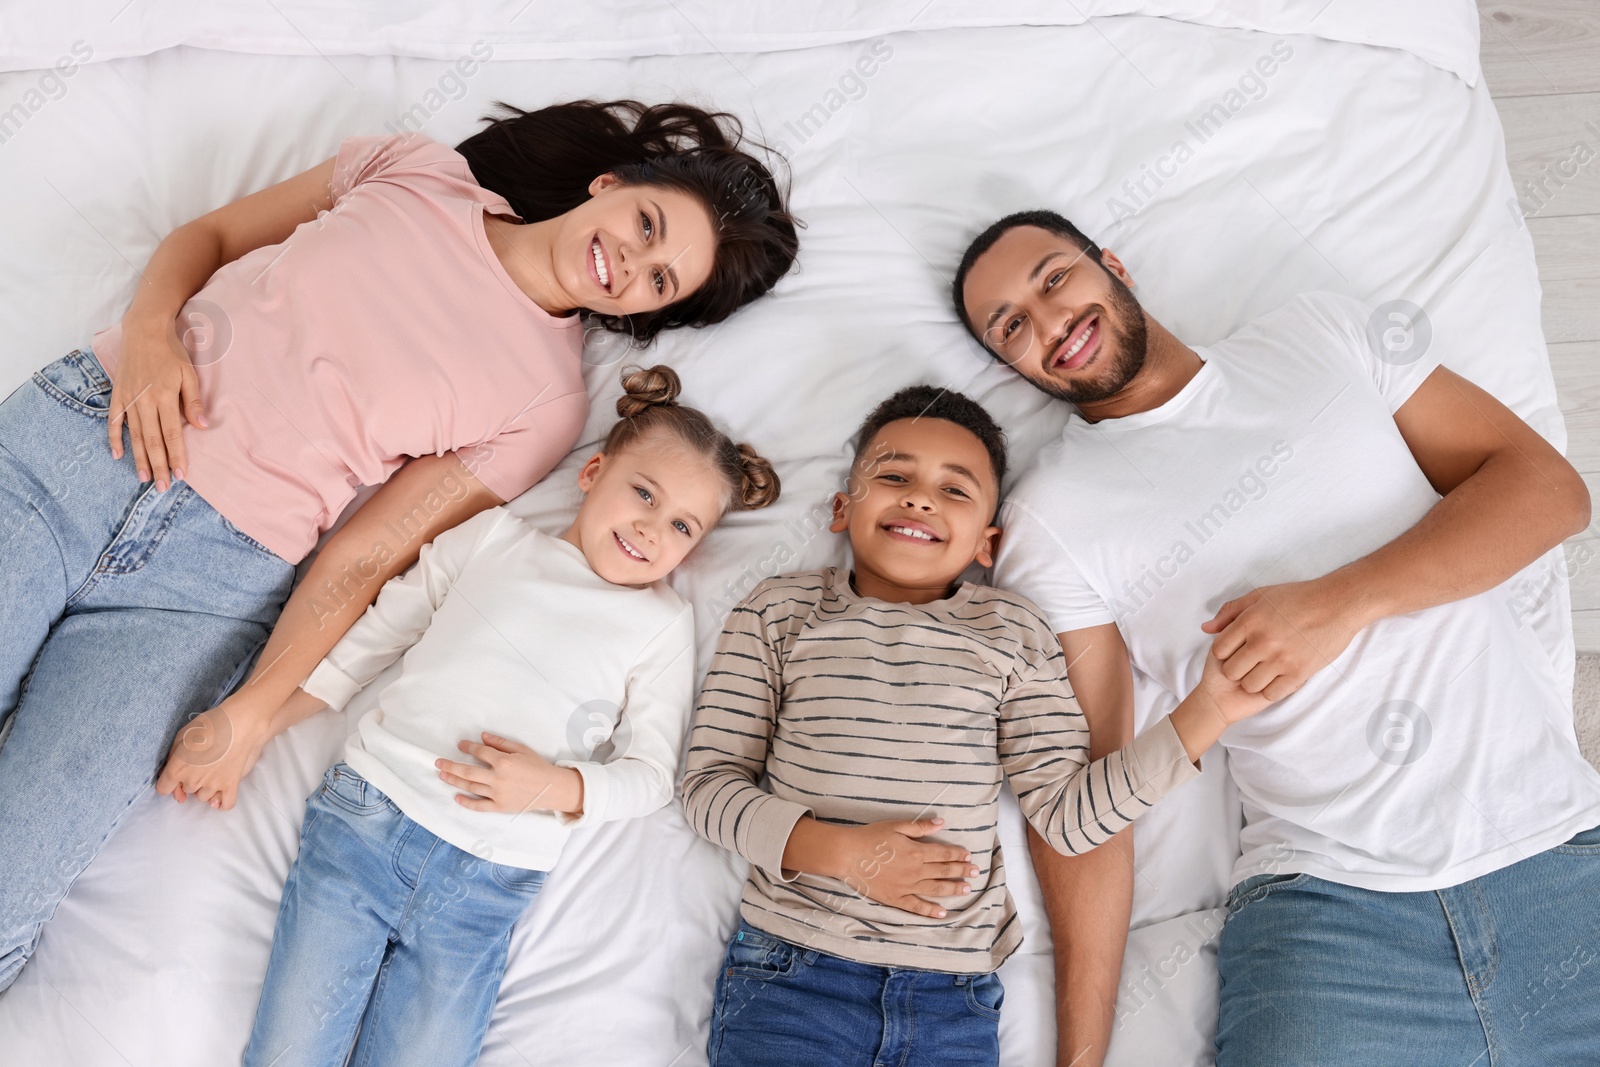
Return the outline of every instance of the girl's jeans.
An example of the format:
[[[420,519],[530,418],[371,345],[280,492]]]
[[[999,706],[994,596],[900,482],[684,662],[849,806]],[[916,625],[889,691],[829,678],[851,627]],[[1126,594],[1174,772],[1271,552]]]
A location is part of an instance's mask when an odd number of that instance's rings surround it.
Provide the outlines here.
[[[82,348],[42,369],[0,405],[0,722],[11,726],[0,752],[0,990],[14,982],[63,896],[160,771],[179,725],[222,699],[241,681],[275,622],[293,583],[294,567],[238,530],[185,484],[175,483],[164,493],[138,481],[126,442],[122,461],[112,459],[106,437],[111,383],[90,350]]]
[[[542,886],[546,873],[492,863],[443,841],[404,815],[388,797],[342,762],[329,769],[319,790],[308,799],[298,855],[284,887],[266,979],[244,1063],[248,1067],[343,1067],[348,1055],[351,1067],[470,1067],[476,1062],[500,988],[513,926]]]

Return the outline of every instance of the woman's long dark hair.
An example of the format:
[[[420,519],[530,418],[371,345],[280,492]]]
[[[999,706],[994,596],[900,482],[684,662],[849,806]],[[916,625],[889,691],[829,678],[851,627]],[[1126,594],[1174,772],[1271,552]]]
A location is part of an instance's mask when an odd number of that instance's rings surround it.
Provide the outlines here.
[[[645,346],[663,329],[720,323],[742,305],[767,293],[791,266],[798,252],[797,226],[768,167],[739,148],[743,128],[735,116],[678,103],[649,105],[630,100],[603,102],[584,100],[527,111],[497,101],[501,114],[484,116],[489,125],[457,146],[480,185],[504,197],[525,222],[543,221],[562,214],[589,200],[588,185],[599,175],[612,172],[625,184],[664,187],[694,195],[709,211],[717,241],[711,278],[690,296],[655,311],[620,317],[591,312],[588,318]]]

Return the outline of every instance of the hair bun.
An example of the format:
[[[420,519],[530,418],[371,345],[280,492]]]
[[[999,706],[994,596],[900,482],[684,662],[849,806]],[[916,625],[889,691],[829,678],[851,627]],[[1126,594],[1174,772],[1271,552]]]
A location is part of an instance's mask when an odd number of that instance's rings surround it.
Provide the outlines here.
[[[620,418],[631,419],[652,407],[674,405],[681,390],[681,382],[676,372],[666,365],[659,365],[649,368],[631,368],[625,371],[621,380],[625,393],[617,400],[616,409]]]
[[[743,443],[736,445],[740,456],[742,476],[735,510],[753,510],[767,507],[777,501],[781,490],[780,480],[772,464],[757,453],[752,446]]]

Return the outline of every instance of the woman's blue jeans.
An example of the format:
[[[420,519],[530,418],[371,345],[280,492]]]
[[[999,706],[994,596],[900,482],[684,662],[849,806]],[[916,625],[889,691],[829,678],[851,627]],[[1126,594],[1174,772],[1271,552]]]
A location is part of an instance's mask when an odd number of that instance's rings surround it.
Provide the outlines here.
[[[308,799],[298,855],[285,886],[275,930],[271,958],[244,1063],[245,1067],[344,1067],[348,1056],[350,1067],[469,1067],[476,1062],[499,993],[512,929],[544,883],[547,873],[492,863],[445,842],[403,814],[385,794],[341,762],[328,771],[320,788]]]
[[[106,438],[111,383],[91,351],[82,348],[49,365],[0,403],[0,724],[10,719],[10,732],[0,749],[0,990],[14,982],[62,897],[159,772],[178,728],[187,718],[217,703],[241,681],[268,635],[293,584],[294,567],[237,529],[185,484],[175,483],[164,493],[139,482],[125,441],[123,460],[112,459]]]
[[[1437,892],[1381,893],[1349,887],[1304,874],[1254,876],[1233,889],[1220,945],[1221,997],[1217,1067],[1369,1067],[1380,1064],[1434,1067],[1593,1067],[1600,1063],[1600,827],[1493,873]]]

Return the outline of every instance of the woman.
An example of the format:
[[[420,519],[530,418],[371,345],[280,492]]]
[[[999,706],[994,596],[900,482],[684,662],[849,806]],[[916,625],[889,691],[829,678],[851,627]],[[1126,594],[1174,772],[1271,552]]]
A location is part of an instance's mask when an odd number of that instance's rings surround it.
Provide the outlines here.
[[[796,228],[769,170],[738,148],[737,121],[682,105],[584,102],[505,113],[453,150],[421,136],[348,138],[332,160],[179,227],[157,247],[122,323],[40,372],[0,406],[0,711],[14,720],[0,760],[0,990],[14,981],[56,905],[169,755],[157,789],[227,809],[271,729],[269,718],[394,576],[438,533],[527,490],[573,447],[588,413],[580,360],[584,322],[647,343],[662,329],[715,323],[769,290],[794,261]],[[332,536],[290,596],[296,567],[364,483],[383,486]]]

